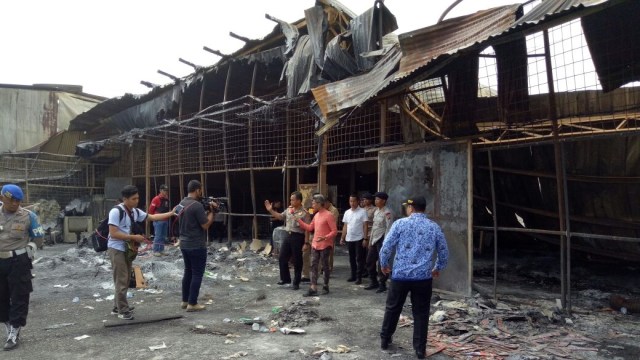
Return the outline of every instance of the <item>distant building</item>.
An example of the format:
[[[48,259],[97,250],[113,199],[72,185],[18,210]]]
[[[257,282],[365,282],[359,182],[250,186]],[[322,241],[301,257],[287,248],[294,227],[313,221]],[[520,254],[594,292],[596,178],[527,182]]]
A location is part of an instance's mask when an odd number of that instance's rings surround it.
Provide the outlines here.
[[[73,85],[39,84],[29,85],[0,84],[0,125],[2,129],[0,133],[0,152],[17,152],[32,148],[60,132],[68,129],[70,120],[93,107],[104,100],[105,98],[81,92],[83,86]]]

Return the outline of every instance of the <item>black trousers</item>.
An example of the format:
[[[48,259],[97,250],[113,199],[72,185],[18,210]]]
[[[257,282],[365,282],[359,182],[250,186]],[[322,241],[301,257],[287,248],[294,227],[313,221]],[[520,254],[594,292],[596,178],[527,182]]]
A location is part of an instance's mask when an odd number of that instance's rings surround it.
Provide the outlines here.
[[[386,285],[387,276],[381,272],[378,262],[379,258],[379,254],[381,249],[383,245],[384,237],[377,241],[373,246],[369,246],[366,259],[366,265],[370,279],[373,284],[377,284],[379,278],[379,282],[383,285]]]
[[[33,290],[31,273],[32,265],[31,261],[25,253],[8,259],[0,259],[0,322],[8,322],[15,327],[21,327],[25,326],[28,313],[30,294]]]
[[[292,259],[294,267],[294,274],[293,285],[299,285],[301,279],[302,267],[303,265],[302,248],[304,244],[304,234],[292,232],[292,233],[288,235],[281,245],[279,257],[280,279],[286,283],[291,283],[291,277],[288,265],[290,259]]]
[[[411,293],[412,313],[414,320],[413,347],[416,352],[426,353],[431,294],[432,296],[432,279],[428,280],[414,281],[400,281],[392,280],[390,284],[387,297],[384,317],[380,334],[381,338],[391,338],[395,331],[407,296],[409,292]]]
[[[351,277],[356,278],[361,278],[363,273],[365,273],[366,249],[362,247],[363,241],[362,239],[357,241],[348,241],[347,243],[349,255],[349,259],[351,272]]]

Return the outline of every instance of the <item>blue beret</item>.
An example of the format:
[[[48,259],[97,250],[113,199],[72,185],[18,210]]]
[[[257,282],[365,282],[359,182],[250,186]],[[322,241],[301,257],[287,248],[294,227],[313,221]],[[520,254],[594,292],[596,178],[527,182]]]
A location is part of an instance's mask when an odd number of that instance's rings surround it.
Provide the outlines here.
[[[23,200],[24,196],[22,189],[18,186],[14,184],[8,184],[3,186],[1,191],[0,192],[1,195],[6,197],[10,199],[15,199],[21,201]]]

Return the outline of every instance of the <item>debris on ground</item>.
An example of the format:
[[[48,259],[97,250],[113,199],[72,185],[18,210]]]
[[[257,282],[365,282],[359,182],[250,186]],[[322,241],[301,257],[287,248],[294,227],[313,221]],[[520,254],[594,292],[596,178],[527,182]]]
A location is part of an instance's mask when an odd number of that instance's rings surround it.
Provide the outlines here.
[[[281,308],[277,313],[272,314],[271,319],[277,321],[279,327],[287,327],[291,328],[304,327],[318,320],[322,320],[317,310],[312,306],[317,306],[319,303],[301,300]]]
[[[163,349],[167,348],[167,347],[164,341],[161,345],[148,346],[151,351],[160,350],[158,349]]]

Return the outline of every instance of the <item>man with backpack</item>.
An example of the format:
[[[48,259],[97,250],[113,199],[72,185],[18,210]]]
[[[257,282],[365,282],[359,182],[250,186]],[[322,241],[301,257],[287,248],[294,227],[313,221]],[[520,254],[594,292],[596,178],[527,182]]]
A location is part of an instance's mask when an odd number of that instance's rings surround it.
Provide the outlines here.
[[[114,307],[112,311],[113,316],[117,314],[120,319],[133,320],[133,308],[128,305],[127,296],[131,275],[133,259],[137,253],[138,244],[145,241],[144,232],[138,223],[146,221],[158,221],[167,220],[173,215],[173,211],[152,215],[136,208],[139,202],[139,192],[136,186],[128,185],[121,190],[122,203],[110,210],[108,220],[109,229],[108,244],[108,254],[112,265],[115,290]]]

